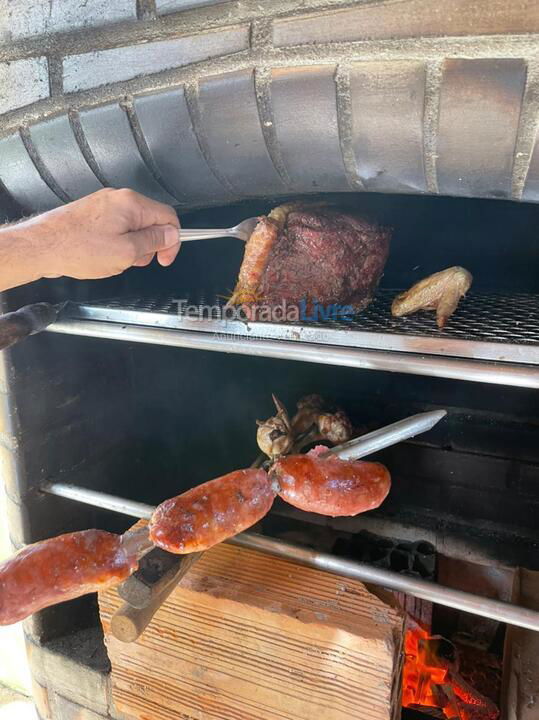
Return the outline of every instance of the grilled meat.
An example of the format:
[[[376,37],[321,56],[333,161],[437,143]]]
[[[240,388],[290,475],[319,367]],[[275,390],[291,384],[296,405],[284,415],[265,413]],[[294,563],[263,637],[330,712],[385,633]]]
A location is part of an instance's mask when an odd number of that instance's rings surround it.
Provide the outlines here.
[[[299,306],[303,301],[305,310],[310,310],[316,301],[323,306],[333,305],[350,306],[356,311],[365,307],[371,300],[388,256],[390,232],[360,217],[330,208],[305,204],[289,204],[276,208],[266,217],[262,217],[247,244],[236,287],[229,304],[242,304],[249,315],[249,304],[258,303],[268,307],[282,306],[283,301],[292,306]]]
[[[275,461],[270,475],[262,469],[237,470],[193,488],[178,496],[165,501],[155,509],[149,524],[149,542],[170,552],[181,554],[203,551],[254,525],[268,513],[277,493],[287,502],[303,510],[333,516],[350,516],[378,507],[390,490],[390,476],[385,467],[377,463],[343,461],[336,457],[318,457],[328,449],[316,448],[306,455],[290,455]],[[89,530],[60,536],[29,546],[0,565],[0,625],[12,624],[43,608],[86,594],[111,587],[126,579],[138,567],[139,546],[129,549],[121,536],[97,530]]]
[[[292,427],[297,436],[309,430],[316,423],[318,416],[325,408],[326,404],[324,399],[320,396],[316,394],[311,394],[301,398],[297,403],[297,411],[292,420]]]
[[[232,472],[193,488],[174,498],[167,500],[157,507],[152,516],[150,523],[150,539],[157,546],[170,552],[181,554],[204,550],[248,528],[263,518],[270,510],[275,494],[266,472],[261,469],[245,469]]]
[[[257,432],[257,443],[261,451],[265,454],[272,460],[282,455],[286,454],[292,449],[295,437],[286,408],[284,406],[275,395],[271,395],[277,410],[277,414],[264,421],[257,420],[258,429]]]
[[[279,496],[288,503],[302,510],[334,517],[339,516],[352,516],[376,508],[383,502],[390,490],[391,480],[388,470],[380,463],[342,460],[334,456],[318,457],[328,449],[319,446],[305,455],[290,455],[280,459],[273,465],[270,474]]]
[[[317,419],[317,423],[320,439],[329,441],[332,445],[339,445],[351,439],[352,435],[352,425],[347,415],[342,410],[338,410],[334,413],[321,413]]]
[[[286,409],[276,396],[272,396],[278,412],[275,416],[271,417],[264,421],[258,421],[257,442],[260,449],[273,461],[277,458],[292,452],[297,453],[303,448],[315,442],[327,441],[333,446],[347,441],[352,437],[352,425],[346,413],[338,408],[329,413],[329,407],[323,398],[318,395],[313,394],[301,398],[297,404],[297,412],[291,421]]]
[[[405,316],[421,310],[436,310],[437,326],[442,329],[457,307],[461,297],[465,295],[472,283],[472,276],[464,267],[454,266],[433,274],[415,284],[408,290],[398,295],[392,303],[392,314],[397,317]]]
[[[46,607],[90,593],[109,588],[126,579],[138,568],[138,558],[123,547],[121,536],[99,530],[87,530],[63,535],[27,546],[17,554],[0,565],[0,625],[12,624]]]

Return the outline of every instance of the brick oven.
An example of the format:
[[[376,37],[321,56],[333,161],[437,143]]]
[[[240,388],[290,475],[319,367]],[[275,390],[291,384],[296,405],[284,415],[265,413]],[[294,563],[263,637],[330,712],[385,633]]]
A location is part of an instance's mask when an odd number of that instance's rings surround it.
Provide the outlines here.
[[[350,323],[314,320],[295,324],[231,321],[221,309],[234,284],[243,251],[241,241],[225,239],[186,243],[172,269],[133,269],[118,278],[93,282],[46,280],[2,294],[4,313],[40,300],[66,306],[48,330],[0,354],[0,466],[6,490],[10,535],[15,549],[60,533],[92,527],[123,532],[148,506],[231,469],[248,466],[256,456],[255,419],[272,415],[272,391],[289,407],[310,391],[327,395],[344,408],[362,433],[417,413],[442,409],[449,414],[427,434],[385,449],[375,455],[393,471],[393,491],[380,509],[349,519],[324,519],[278,503],[260,529],[266,539],[334,558],[369,565],[409,581],[409,596],[427,597],[423,582],[433,585],[436,623],[499,653],[503,718],[533,720],[538,713],[537,620],[539,473],[537,390],[539,386],[539,205],[539,8],[534,1],[458,0],[449,5],[425,0],[313,0],[239,1],[128,0],[112,3],[24,3],[14,0],[0,14],[0,220],[15,221],[105,187],[129,187],[176,207],[185,228],[227,227],[294,197],[330,198],[394,228],[389,261],[374,303]],[[40,612],[24,623],[37,707],[43,720],[120,719],[111,695],[110,665],[94,595]],[[393,295],[426,275],[452,265],[463,265],[474,275],[473,288],[443,332],[428,313],[397,321],[389,313]],[[477,615],[456,614],[450,591],[471,593]],[[438,557],[436,572],[415,567],[414,552]],[[498,616],[487,601],[504,602],[509,625]],[[368,553],[359,540],[377,538]]]

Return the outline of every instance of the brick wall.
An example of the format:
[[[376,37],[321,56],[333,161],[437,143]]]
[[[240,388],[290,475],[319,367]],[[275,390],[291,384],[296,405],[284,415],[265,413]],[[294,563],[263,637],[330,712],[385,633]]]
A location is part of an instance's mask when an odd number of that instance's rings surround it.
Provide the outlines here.
[[[136,20],[137,16],[136,2],[132,0],[91,0],[62,0],[58,2],[35,0],[1,0],[0,5],[0,40],[7,42],[39,35],[55,33],[90,27],[96,27],[127,20]]]
[[[502,0],[456,0],[448,14],[443,5],[424,0],[357,2],[311,0],[308,9],[298,0],[223,2],[219,0],[122,0],[116,3],[69,1],[57,3],[10,0],[0,1],[0,186],[28,211],[46,209],[106,185],[124,184],[181,207],[220,203],[255,195],[325,190],[433,193],[539,201],[539,149],[536,140],[539,121],[539,5],[532,0],[510,4]]]

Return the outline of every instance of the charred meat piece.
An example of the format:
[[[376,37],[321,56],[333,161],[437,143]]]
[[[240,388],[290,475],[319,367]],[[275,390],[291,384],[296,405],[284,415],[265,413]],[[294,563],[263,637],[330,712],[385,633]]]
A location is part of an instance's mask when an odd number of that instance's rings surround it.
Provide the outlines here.
[[[316,302],[323,306],[334,305],[350,306],[357,311],[365,307],[371,300],[382,273],[388,255],[390,231],[355,215],[344,213],[332,208],[297,204],[276,207],[267,217],[262,217],[247,244],[237,284],[229,304],[242,304],[249,315],[249,304],[258,303],[268,307],[282,306],[283,300],[290,306],[299,306],[303,300],[307,311]]]
[[[379,507],[390,491],[391,479],[388,470],[380,463],[357,461],[344,461],[335,456],[319,456],[328,450],[324,447],[319,447],[304,455],[290,455],[280,459],[273,465],[270,475],[278,495],[288,503],[302,510],[334,517],[339,516],[352,516]]]
[[[333,445],[339,445],[351,439],[352,435],[352,425],[347,415],[341,409],[333,413],[321,413],[316,420],[320,438],[328,441]]]
[[[392,314],[397,317],[405,316],[421,310],[436,310],[437,325],[441,330],[456,309],[460,300],[470,288],[472,283],[472,275],[464,267],[454,266],[433,274],[415,284],[408,290],[398,295],[392,303]]]
[[[298,435],[306,432],[316,424],[318,416],[326,407],[326,403],[320,395],[315,394],[311,394],[301,398],[297,403],[297,411],[292,420],[292,428],[295,434]]]
[[[325,456],[326,447],[319,447],[304,455],[291,455],[275,461],[270,475],[261,469],[238,470],[205,483],[159,505],[153,513],[148,527],[149,537],[145,530],[121,536],[97,530],[90,530],[63,535],[27,547],[0,566],[0,625],[12,624],[46,607],[118,584],[136,570],[139,557],[149,549],[151,543],[169,552],[180,554],[203,551],[253,526],[269,512],[277,493],[287,502],[303,510],[333,516],[350,516],[378,507],[390,490],[390,476],[385,467],[377,463],[345,461],[333,456]]]
[[[344,443],[351,438],[353,430],[352,423],[344,411],[336,407],[333,403],[329,403],[319,395],[311,394],[300,399],[297,404],[297,411],[292,420],[292,429],[298,437],[298,444],[294,447],[293,452],[297,453],[299,449],[313,442],[327,441],[332,445]]]
[[[264,421],[257,420],[258,429],[257,432],[257,443],[261,451],[265,454],[272,460],[289,452],[294,444],[295,435],[286,409],[276,396],[272,394],[272,398],[277,409],[277,414]]]
[[[229,301],[228,305],[240,305],[254,303],[259,299],[259,285],[266,268],[273,248],[285,226],[288,213],[294,205],[283,205],[272,210],[267,217],[263,216],[259,218],[259,222],[247,243],[235,290]]]
[[[267,473],[261,469],[245,469],[232,472],[193,488],[178,496],[165,501],[154,511],[150,523],[150,540],[157,546],[172,553],[183,554],[205,550],[241,532],[256,523],[268,513],[276,496]]]
[[[277,414],[264,421],[258,421],[257,442],[260,449],[265,454],[273,461],[289,453],[297,453],[302,449],[316,442],[326,441],[332,445],[340,444],[349,440],[352,435],[352,424],[344,411],[332,408],[333,412],[329,412],[329,406],[321,396],[313,394],[300,399],[297,404],[297,411],[291,422],[285,406],[273,395],[273,400],[277,408]]]

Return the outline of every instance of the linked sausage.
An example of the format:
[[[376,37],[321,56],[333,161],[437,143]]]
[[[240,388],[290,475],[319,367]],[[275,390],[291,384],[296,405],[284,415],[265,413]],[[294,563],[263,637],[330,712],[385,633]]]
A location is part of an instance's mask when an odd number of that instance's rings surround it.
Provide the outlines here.
[[[269,474],[260,469],[239,470],[207,482],[161,504],[155,511],[150,521],[149,532],[151,542],[167,551],[182,554],[204,550],[241,532],[257,522],[269,512],[277,492],[284,500],[301,509],[331,516],[353,515],[378,507],[390,490],[390,476],[386,468],[378,463],[343,461],[335,457],[319,457],[315,450],[306,455],[287,456],[277,461]],[[137,550],[129,552],[121,537],[98,529],[62,535],[27,547],[0,566],[0,625],[12,624],[45,607],[110,587],[123,581],[137,569]]]
[[[179,496],[167,500],[157,507],[150,521],[150,540],[156,545],[170,552],[181,554],[205,550],[244,530],[257,522],[268,513],[275,497],[275,492],[265,471],[260,469],[246,469],[233,472],[193,488]]]
[[[273,465],[270,475],[279,496],[288,503],[302,510],[334,517],[339,516],[352,516],[378,507],[389,493],[391,482],[390,475],[387,469],[379,463],[341,460],[335,456],[319,457],[315,450],[305,455],[292,455],[281,458]]]
[[[25,547],[17,554],[0,565],[0,625],[12,624],[46,607],[90,593],[105,589],[126,579],[138,566],[137,557],[128,554],[122,544],[122,537],[98,529],[66,534]]]

